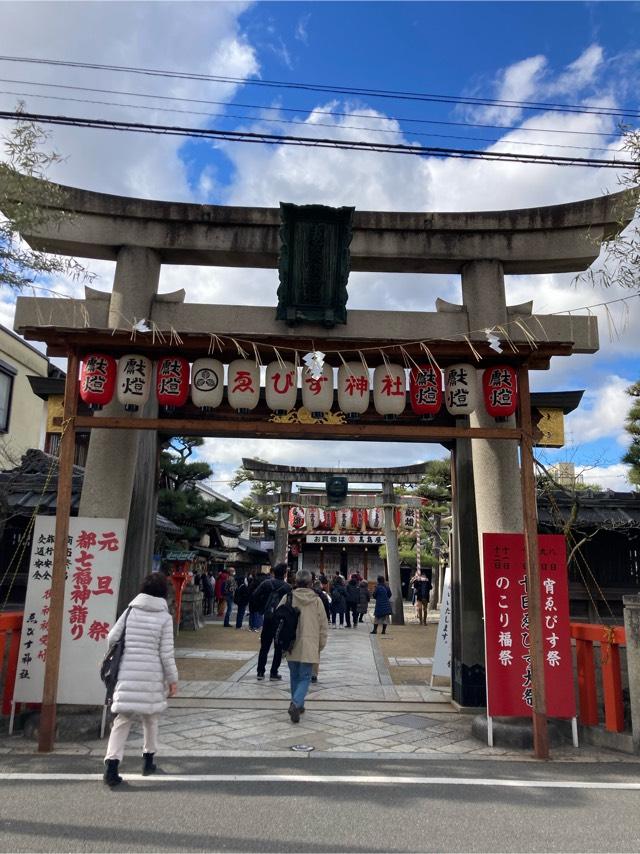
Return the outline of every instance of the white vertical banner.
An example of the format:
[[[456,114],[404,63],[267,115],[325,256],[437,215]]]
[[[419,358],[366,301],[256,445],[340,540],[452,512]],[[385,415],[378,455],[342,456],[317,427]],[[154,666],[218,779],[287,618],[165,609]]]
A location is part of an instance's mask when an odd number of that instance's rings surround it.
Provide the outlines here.
[[[451,594],[450,590],[451,568],[446,566],[440,610],[440,615],[436,640],[435,652],[433,660],[431,682],[435,676],[451,678]]]
[[[125,519],[115,519],[75,517],[69,519],[69,528],[60,668],[58,686],[58,703],[103,705],[105,690],[99,676],[99,665],[107,650],[107,635],[115,620],[122,565],[126,526]],[[55,516],[37,516],[35,521],[14,698],[14,702],[42,702],[47,646],[55,529]]]

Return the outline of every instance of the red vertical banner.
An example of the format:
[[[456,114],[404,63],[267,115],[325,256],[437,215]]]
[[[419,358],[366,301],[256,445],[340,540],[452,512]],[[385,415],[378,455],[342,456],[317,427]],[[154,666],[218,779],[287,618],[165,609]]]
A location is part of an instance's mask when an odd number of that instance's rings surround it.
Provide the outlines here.
[[[524,534],[484,533],[483,539],[486,671],[487,675],[487,703],[489,716],[530,716],[532,711],[531,666],[528,600]],[[569,620],[568,582],[565,538],[561,535],[538,535],[539,548],[542,633],[544,648],[547,716],[572,719],[576,714]]]

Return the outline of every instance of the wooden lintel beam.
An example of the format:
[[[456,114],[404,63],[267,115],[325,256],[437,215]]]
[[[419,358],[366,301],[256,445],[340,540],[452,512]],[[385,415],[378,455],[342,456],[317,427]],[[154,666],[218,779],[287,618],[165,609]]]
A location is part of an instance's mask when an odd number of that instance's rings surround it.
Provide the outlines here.
[[[119,429],[152,430],[171,435],[194,435],[207,437],[324,439],[332,440],[428,442],[438,442],[460,438],[521,440],[521,429],[435,426],[397,422],[378,424],[347,423],[343,424],[307,424],[283,423],[246,419],[238,420],[133,418],[129,416],[113,416],[105,417],[79,416],[76,420],[76,429]]]

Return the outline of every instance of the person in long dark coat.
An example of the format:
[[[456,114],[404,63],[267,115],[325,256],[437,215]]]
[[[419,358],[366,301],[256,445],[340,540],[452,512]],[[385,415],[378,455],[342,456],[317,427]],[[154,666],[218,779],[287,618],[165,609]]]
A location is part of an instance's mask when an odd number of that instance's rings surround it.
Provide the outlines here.
[[[374,625],[371,634],[376,634],[378,625],[382,625],[382,635],[386,634],[387,625],[390,623],[390,618],[392,611],[391,601],[392,595],[390,588],[385,581],[384,576],[380,575],[377,579],[377,585],[373,593],[373,598],[375,599],[374,618]]]

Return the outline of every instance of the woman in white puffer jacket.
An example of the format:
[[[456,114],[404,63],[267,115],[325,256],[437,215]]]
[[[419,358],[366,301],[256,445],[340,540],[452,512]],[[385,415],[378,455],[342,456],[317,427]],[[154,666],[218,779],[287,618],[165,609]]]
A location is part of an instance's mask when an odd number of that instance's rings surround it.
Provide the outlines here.
[[[160,573],[153,573],[145,578],[141,590],[118,620],[109,633],[108,642],[110,647],[125,631],[125,645],[111,708],[117,716],[113,724],[105,758],[104,782],[112,787],[123,781],[117,770],[134,717],[141,716],[144,740],[142,773],[146,776],[157,769],[153,761],[157,748],[159,714],[167,708],[167,696],[176,696],[178,676],[174,655],[173,621],[167,605],[167,577]]]

